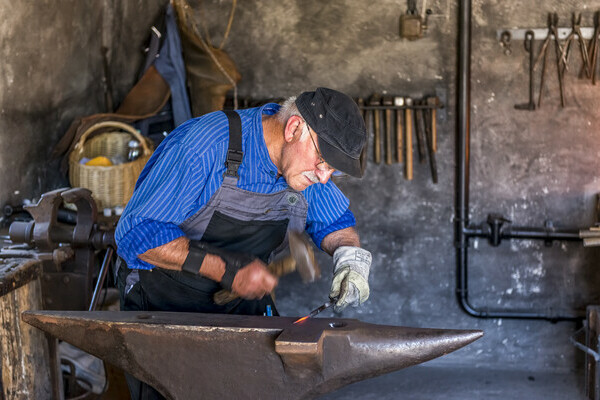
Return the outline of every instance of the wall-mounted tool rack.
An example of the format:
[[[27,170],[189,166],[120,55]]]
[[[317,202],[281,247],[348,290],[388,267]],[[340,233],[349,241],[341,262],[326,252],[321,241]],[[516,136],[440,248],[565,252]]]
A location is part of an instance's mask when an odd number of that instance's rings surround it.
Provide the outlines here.
[[[373,94],[368,100],[359,97],[356,101],[363,113],[369,136],[373,138],[373,160],[377,165],[383,161],[388,165],[395,163],[404,164],[404,175],[407,180],[413,180],[413,143],[416,143],[419,162],[424,164],[428,159],[433,183],[437,183],[438,179],[437,166],[435,155],[437,151],[437,125],[436,110],[444,107],[437,96],[426,96],[422,98],[413,98],[406,96],[397,96]]]
[[[359,97],[354,99],[362,112],[366,125],[369,138],[373,137],[373,161],[379,165],[383,160],[388,165],[395,163],[404,164],[404,175],[407,180],[413,180],[413,143],[415,143],[418,151],[418,158],[420,163],[429,162],[433,184],[438,182],[437,166],[435,156],[437,149],[437,115],[436,110],[445,108],[438,96],[425,96],[421,98],[414,98],[407,96],[394,96],[383,94],[374,94],[368,98]],[[280,98],[263,99],[259,100],[247,97],[240,97],[238,101],[240,108],[256,107],[271,102],[280,104],[286,99]],[[229,110],[233,109],[233,98],[226,98],[223,109]]]
[[[596,71],[598,62],[600,26],[600,12],[594,12],[594,27],[581,27],[582,13],[571,13],[571,27],[559,27],[559,17],[557,13],[548,13],[547,18],[547,28],[509,29],[501,29],[496,32],[497,38],[506,55],[512,54],[511,40],[523,40],[525,49],[529,54],[529,103],[515,105],[516,109],[533,111],[541,106],[542,99],[545,86],[545,79],[547,67],[548,53],[553,52],[555,57],[555,68],[557,72],[561,106],[565,108],[566,102],[565,89],[566,79],[565,75],[569,68],[569,56],[577,48],[581,57],[581,67],[577,70],[579,79],[587,77],[594,86],[596,82]],[[540,64],[541,76],[539,86],[539,95],[537,101],[537,108],[534,101],[535,83],[535,71]],[[534,41],[542,41],[537,56]]]
[[[496,31],[496,36],[498,41],[501,41],[503,37],[506,37],[506,33],[510,34],[510,40],[524,40],[525,36],[528,31],[533,31],[536,40],[544,40],[548,35],[549,28],[515,28],[513,29],[500,29]],[[559,40],[565,40],[572,31],[572,27],[565,27],[563,28],[558,28],[558,34]],[[594,29],[593,27],[580,27],[583,39],[590,39],[593,37]]]

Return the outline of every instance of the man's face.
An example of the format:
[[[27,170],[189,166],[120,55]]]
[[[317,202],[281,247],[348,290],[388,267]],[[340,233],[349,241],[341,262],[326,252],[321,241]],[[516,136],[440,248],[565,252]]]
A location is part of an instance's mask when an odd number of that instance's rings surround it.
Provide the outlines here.
[[[286,127],[286,142],[283,147],[282,152],[281,172],[286,181],[291,188],[298,191],[302,191],[312,184],[320,182],[325,183],[329,180],[334,171],[323,159],[318,148],[318,139],[316,135],[301,118],[297,117],[293,121],[291,117]],[[303,136],[303,129],[305,132]]]

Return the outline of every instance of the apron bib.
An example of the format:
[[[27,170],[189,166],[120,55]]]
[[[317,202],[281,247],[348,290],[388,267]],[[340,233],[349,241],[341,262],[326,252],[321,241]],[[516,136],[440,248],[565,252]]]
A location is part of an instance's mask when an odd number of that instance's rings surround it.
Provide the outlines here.
[[[238,169],[243,159],[242,144],[241,119],[235,111],[225,111],[229,121],[229,146],[223,183],[203,208],[180,224],[181,228],[190,240],[200,240],[228,251],[251,254],[267,263],[278,253],[287,247],[287,232],[291,230],[303,231],[305,227],[308,205],[302,194],[290,188],[275,193],[265,194],[250,192],[236,187],[239,178]],[[214,304],[213,295],[222,288],[218,283],[202,276],[155,267],[151,270],[135,270],[126,277],[128,290],[123,306],[137,310],[243,314],[248,315],[263,315],[268,305],[272,307],[273,315],[278,315],[273,300],[270,295],[258,300],[248,300],[238,299],[221,306]],[[139,280],[139,288],[133,287],[137,276]]]

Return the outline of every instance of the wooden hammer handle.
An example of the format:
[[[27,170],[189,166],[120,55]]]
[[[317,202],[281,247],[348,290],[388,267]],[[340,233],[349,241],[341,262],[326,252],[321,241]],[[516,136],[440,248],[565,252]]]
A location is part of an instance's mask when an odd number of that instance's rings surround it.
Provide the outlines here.
[[[406,134],[405,149],[405,175],[407,180],[413,180],[413,168],[412,145],[412,119],[411,110],[408,106],[405,110],[405,130]]]
[[[280,277],[288,274],[296,270],[296,262],[292,256],[288,256],[274,261],[267,266],[268,271],[276,277]],[[213,297],[214,302],[218,305],[223,305],[228,303],[240,297],[239,295],[226,289],[222,289],[214,294]]]

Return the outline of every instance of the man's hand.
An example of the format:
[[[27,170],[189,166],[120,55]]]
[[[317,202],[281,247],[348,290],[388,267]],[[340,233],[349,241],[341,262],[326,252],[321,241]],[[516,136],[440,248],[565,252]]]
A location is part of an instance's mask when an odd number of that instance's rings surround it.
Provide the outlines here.
[[[272,292],[278,282],[277,278],[270,273],[268,271],[264,263],[258,259],[254,259],[252,262],[239,269],[233,280],[232,287],[232,291],[239,295],[241,297],[247,299],[259,299]]]
[[[335,250],[333,255],[334,269],[334,275],[329,297],[337,300],[334,306],[334,311],[339,312],[349,305],[356,307],[368,299],[369,295],[368,277],[372,258],[371,253],[359,247],[349,246],[341,246]]]

